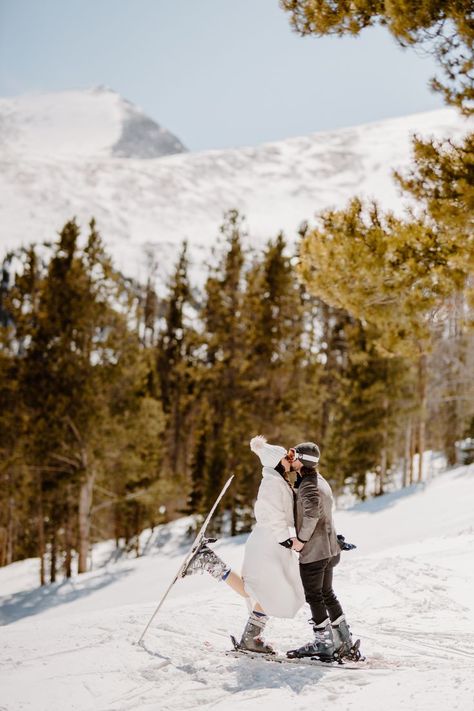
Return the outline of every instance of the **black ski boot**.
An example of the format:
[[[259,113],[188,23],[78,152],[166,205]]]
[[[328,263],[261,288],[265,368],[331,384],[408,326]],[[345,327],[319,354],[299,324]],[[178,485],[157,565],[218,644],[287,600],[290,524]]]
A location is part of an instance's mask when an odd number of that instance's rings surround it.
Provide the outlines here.
[[[217,580],[221,580],[225,578],[225,574],[230,572],[230,567],[207,545],[217,540],[204,538],[194,555],[189,562],[186,568],[182,573],[182,577],[195,574],[201,574],[206,571]]]
[[[248,619],[241,638],[240,643],[234,645],[237,650],[265,654],[275,654],[274,649],[264,641],[262,634],[268,620],[267,615],[262,614],[252,611]]]
[[[317,625],[313,625],[314,641],[308,643],[299,648],[287,651],[287,657],[291,658],[312,657],[316,657],[320,660],[330,662],[334,660],[335,645],[334,644],[332,628],[328,617],[325,621]]]

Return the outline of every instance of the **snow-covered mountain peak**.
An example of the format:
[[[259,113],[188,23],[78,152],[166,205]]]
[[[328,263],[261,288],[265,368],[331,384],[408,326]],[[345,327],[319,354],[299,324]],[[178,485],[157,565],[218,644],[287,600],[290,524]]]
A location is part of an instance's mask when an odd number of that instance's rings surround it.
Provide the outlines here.
[[[30,94],[17,97],[0,99],[0,148],[3,154],[39,159],[56,159],[112,157],[149,159],[186,151],[178,138],[150,118],[139,108],[108,87],[98,86],[87,90],[74,90],[50,93]]]
[[[412,162],[412,135],[459,141],[474,124],[449,108],[272,142],[252,147],[186,152],[178,140],[114,91],[102,86],[89,89],[0,100],[0,225],[0,250],[15,249],[34,240],[50,240],[73,215],[84,229],[93,215],[118,268],[145,282],[150,272],[150,254],[158,266],[157,279],[163,285],[184,239],[189,241],[193,282],[202,283],[206,273],[206,264],[226,211],[235,208],[245,217],[253,248],[263,247],[269,237],[283,230],[290,244],[294,243],[299,225],[304,221],[314,222],[314,215],[327,208],[342,208],[354,195],[379,201],[382,207],[400,213],[406,203],[392,177],[393,168],[405,172]]]

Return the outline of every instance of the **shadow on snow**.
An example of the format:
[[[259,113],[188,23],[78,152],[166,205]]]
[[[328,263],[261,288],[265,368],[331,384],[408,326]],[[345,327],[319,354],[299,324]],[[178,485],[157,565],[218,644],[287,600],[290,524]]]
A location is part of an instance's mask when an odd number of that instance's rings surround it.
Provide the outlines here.
[[[400,500],[406,498],[424,490],[427,485],[423,482],[421,483],[415,483],[402,489],[384,494],[356,504],[346,510],[357,513],[376,513],[384,510],[394,505]]]
[[[53,607],[69,603],[92,594],[101,589],[113,583],[122,577],[132,572],[132,568],[126,568],[119,571],[110,572],[106,571],[90,575],[84,578],[75,578],[16,593],[0,598],[0,625],[7,625],[27,617],[35,615]]]
[[[289,687],[296,694],[300,694],[308,684],[313,686],[321,681],[328,674],[333,674],[335,670],[322,667],[314,667],[279,664],[275,662],[255,659],[253,660],[239,659],[236,674],[236,684],[223,683],[223,688],[231,693],[260,689],[268,690]]]

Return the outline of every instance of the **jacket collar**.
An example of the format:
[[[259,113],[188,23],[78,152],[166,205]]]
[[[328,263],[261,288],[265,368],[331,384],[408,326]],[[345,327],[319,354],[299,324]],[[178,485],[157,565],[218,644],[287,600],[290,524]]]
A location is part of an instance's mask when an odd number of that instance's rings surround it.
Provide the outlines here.
[[[276,470],[269,466],[264,466],[262,469],[262,477],[273,477],[282,478],[281,476]]]
[[[282,481],[281,482],[285,485],[285,489],[288,489],[289,493],[293,495],[295,493],[292,486],[287,482],[281,474],[274,469],[265,465],[262,470],[262,478],[275,478]]]

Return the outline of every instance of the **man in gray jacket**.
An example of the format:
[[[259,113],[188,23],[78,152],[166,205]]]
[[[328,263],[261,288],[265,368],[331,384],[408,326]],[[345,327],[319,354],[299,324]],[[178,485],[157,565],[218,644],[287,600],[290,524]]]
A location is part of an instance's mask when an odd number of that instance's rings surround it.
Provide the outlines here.
[[[340,657],[349,655],[354,644],[341,606],[332,588],[333,569],[340,560],[340,548],[333,521],[333,500],[331,488],[328,483],[319,473],[317,467],[320,455],[318,446],[310,441],[297,446],[289,452],[294,452],[293,470],[298,472],[295,512],[295,520],[297,539],[293,541],[293,549],[300,553],[300,572],[307,602],[311,607],[314,640],[300,648],[287,652],[288,657],[316,656],[325,661],[333,660],[336,652]]]

